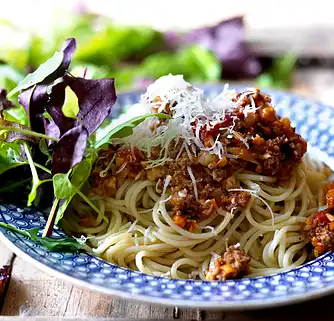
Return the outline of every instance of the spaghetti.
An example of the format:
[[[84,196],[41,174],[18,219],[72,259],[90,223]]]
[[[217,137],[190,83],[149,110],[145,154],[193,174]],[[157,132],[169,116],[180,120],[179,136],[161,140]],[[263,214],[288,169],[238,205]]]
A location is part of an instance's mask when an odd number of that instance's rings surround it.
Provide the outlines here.
[[[108,149],[101,153],[92,175],[89,199],[99,207],[98,215],[79,199],[72,202],[71,208],[63,220],[63,228],[69,233],[87,237],[86,247],[94,254],[116,265],[150,274],[175,278],[199,278],[205,280],[222,280],[241,277],[246,274],[253,276],[266,275],[298,266],[310,259],[306,246],[309,241],[305,236],[303,228],[308,217],[318,210],[328,173],[327,168],[305,155],[307,145],[291,126],[289,121],[276,116],[269,97],[256,90],[249,90],[242,94],[238,94],[225,88],[224,92],[211,101],[205,100],[201,91],[184,82],[183,77],[170,75],[158,80],[141,99],[141,106],[149,106],[149,111],[167,113],[173,116],[171,120],[150,119],[135,128],[132,136],[112,141]]]

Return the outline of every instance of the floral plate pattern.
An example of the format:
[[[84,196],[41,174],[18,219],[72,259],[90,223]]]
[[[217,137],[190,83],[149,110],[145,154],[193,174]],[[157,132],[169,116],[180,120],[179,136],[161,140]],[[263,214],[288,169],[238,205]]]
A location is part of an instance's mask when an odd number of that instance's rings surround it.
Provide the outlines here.
[[[16,233],[0,227],[0,240],[17,254],[35,265],[42,270],[67,281],[89,289],[121,297],[126,299],[143,301],[149,303],[209,309],[223,309],[227,310],[244,308],[253,309],[298,302],[334,292],[334,253],[328,253],[317,259],[293,270],[264,277],[248,278],[223,282],[213,282],[186,280],[178,280],[152,276],[118,267],[85,252],[72,253],[52,252],[22,236]],[[267,91],[272,97],[278,114],[289,118],[298,131],[310,144],[312,153],[316,153],[327,165],[334,169],[334,109],[311,100],[300,98],[286,93],[275,91]],[[27,229],[36,227],[42,230],[45,224],[45,219],[42,214],[32,208],[19,208],[15,205],[0,203],[0,221],[11,224],[20,229]],[[118,101],[113,110],[113,117],[120,114],[128,106],[138,102],[140,93],[136,92],[118,94]],[[203,87],[207,95],[215,94],[222,90],[222,85],[210,85]],[[56,227],[53,232],[53,237],[59,237],[65,234]]]

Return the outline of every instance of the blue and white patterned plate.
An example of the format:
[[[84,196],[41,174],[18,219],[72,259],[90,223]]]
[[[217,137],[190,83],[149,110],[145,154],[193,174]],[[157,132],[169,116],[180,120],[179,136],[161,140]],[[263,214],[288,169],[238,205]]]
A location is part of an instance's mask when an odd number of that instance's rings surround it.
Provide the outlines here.
[[[167,305],[211,309],[224,309],[259,308],[297,302],[327,294],[334,293],[334,253],[328,253],[319,258],[300,267],[286,272],[264,277],[248,278],[223,282],[213,282],[186,280],[178,280],[152,276],[121,268],[84,252],[76,253],[60,253],[52,252],[20,235],[10,231],[0,228],[0,238],[2,242],[17,254],[46,272],[82,287],[132,300],[136,300]],[[272,96],[279,115],[289,117],[299,133],[313,146],[312,150],[334,170],[334,109],[316,102],[294,96],[286,93],[275,91],[268,91]],[[18,208],[9,204],[0,204],[0,221],[12,224],[17,228],[24,229],[36,227],[42,230],[45,224],[45,220],[42,215],[32,208]],[[140,92],[118,94],[118,103],[115,107],[113,113],[118,114],[127,106],[138,102]],[[203,87],[208,95],[221,91],[222,85],[210,85]],[[52,237],[64,236],[63,232],[56,227]]]

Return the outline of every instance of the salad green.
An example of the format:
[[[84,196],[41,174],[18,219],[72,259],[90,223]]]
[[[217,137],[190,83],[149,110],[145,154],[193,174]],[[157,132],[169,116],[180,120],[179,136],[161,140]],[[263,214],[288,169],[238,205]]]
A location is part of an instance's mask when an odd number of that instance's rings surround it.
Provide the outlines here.
[[[39,242],[52,250],[76,250],[82,247],[74,238],[55,239],[49,238],[54,224],[58,224],[70,203],[77,194],[95,211],[99,213],[97,206],[81,190],[89,178],[98,154],[98,150],[109,143],[111,139],[125,137],[131,134],[134,127],[149,117],[170,118],[165,114],[149,114],[137,117],[115,127],[106,119],[117,99],[114,84],[114,78],[104,78],[96,80],[87,79],[73,76],[68,71],[72,56],[76,48],[76,39],[69,39],[64,42],[62,50],[45,62],[34,73],[27,75],[11,93],[20,92],[18,99],[22,107],[14,107],[9,100],[5,90],[1,89],[0,140],[0,173],[3,187],[0,188],[0,198],[5,199],[7,193],[11,193],[19,189],[27,198],[27,206],[36,206],[43,210],[50,208],[47,222],[41,238],[36,229],[21,231],[10,225],[1,222],[0,226],[11,229]],[[95,132],[103,124],[103,128],[109,132],[97,142],[95,138]],[[47,200],[41,208],[39,197],[43,192]],[[20,108],[20,113],[10,113],[14,108]],[[22,175],[15,171],[21,168],[25,168]],[[12,177],[20,177],[15,182]],[[21,125],[28,122],[29,126]],[[8,120],[8,114],[13,117]]]

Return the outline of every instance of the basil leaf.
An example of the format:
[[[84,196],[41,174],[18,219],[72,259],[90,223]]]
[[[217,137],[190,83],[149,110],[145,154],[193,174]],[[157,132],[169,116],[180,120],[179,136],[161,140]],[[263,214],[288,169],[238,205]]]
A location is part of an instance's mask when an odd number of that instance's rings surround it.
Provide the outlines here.
[[[54,251],[60,251],[75,252],[81,249],[82,245],[73,238],[53,238],[45,237],[43,238],[38,235],[38,228],[35,228],[23,230],[18,229],[12,225],[0,222],[0,227],[2,227],[20,234],[27,237],[33,241],[35,241],[41,244],[49,250]]]
[[[95,147],[96,148],[98,148],[105,144],[107,144],[111,141],[109,140],[114,137],[121,138],[129,136],[133,133],[133,128],[140,124],[142,122],[146,119],[150,117],[156,117],[165,119],[169,119],[172,117],[168,115],[163,113],[152,113],[150,114],[142,115],[129,120],[128,121],[117,126],[110,130],[103,138],[96,142]]]
[[[20,154],[21,153],[20,146],[19,144],[14,143],[0,142],[0,175],[6,171],[13,168],[26,164],[26,163],[22,158]]]
[[[56,51],[53,56],[44,63],[40,65],[38,69],[32,73],[28,74],[8,95],[7,97],[11,97],[12,96],[16,93],[24,89],[26,89],[37,84],[41,82],[47,77],[58,69],[58,68],[62,63],[64,57],[64,53]]]

